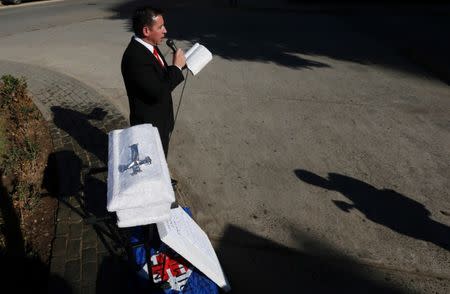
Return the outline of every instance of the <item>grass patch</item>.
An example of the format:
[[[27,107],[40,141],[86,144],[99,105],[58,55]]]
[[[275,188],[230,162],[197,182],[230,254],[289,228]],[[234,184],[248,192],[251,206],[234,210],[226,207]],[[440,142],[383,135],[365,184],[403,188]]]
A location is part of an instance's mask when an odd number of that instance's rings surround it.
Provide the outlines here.
[[[25,78],[19,78],[9,75],[0,77],[0,173],[1,179],[0,192],[0,254],[15,256],[22,255],[27,258],[30,254],[39,256],[44,264],[48,264],[50,253],[50,247],[54,226],[54,213],[56,209],[56,199],[42,199],[42,184],[44,172],[49,154],[52,150],[52,143],[46,122],[28,94]]]

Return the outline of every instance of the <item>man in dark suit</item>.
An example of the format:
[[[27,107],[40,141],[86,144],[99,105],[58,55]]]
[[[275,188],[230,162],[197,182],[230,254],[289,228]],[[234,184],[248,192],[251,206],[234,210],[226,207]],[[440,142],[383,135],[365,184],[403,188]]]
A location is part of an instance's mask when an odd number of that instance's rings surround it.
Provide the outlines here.
[[[137,8],[134,13],[132,21],[133,28],[135,35],[131,40],[123,55],[121,66],[121,70],[128,96],[130,109],[130,125],[133,126],[138,124],[149,123],[158,128],[166,158],[168,153],[169,141],[170,134],[174,127],[173,105],[171,91],[184,80],[181,68],[184,67],[186,60],[183,52],[179,49],[173,54],[173,65],[168,65],[157,46],[161,43],[167,31],[164,25],[164,19],[161,11],[157,9],[149,7]]]

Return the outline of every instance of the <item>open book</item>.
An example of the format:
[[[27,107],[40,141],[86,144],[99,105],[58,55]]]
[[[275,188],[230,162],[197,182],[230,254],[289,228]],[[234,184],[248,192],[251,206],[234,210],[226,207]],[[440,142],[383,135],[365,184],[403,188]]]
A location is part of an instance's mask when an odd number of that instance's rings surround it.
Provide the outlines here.
[[[212,59],[212,55],[210,51],[205,47],[199,43],[195,43],[185,54],[186,58],[186,62],[188,69],[193,73],[191,74],[195,75],[203,69]]]

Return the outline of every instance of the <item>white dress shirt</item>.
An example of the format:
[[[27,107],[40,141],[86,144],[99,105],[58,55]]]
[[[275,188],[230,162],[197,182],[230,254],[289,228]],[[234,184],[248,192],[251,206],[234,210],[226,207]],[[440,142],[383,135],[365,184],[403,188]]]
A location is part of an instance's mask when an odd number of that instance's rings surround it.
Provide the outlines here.
[[[134,39],[143,45],[156,57],[154,54],[154,46],[146,42],[140,38],[136,36],[134,36]],[[161,64],[164,64],[163,60],[161,58],[158,53],[158,57],[160,60]],[[179,68],[181,71],[181,68],[177,66],[175,67]]]

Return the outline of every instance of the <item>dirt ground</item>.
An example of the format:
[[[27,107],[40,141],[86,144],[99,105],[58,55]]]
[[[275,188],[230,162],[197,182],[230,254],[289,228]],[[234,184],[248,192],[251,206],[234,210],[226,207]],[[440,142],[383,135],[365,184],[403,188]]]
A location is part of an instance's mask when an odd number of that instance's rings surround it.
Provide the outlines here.
[[[54,237],[55,227],[55,215],[58,204],[57,199],[47,196],[42,198],[33,210],[23,212],[23,222],[22,227],[24,238],[28,243],[32,252],[34,252],[39,258],[41,262],[48,266],[50,259],[52,241]]]
[[[0,264],[1,272],[6,273],[5,279],[6,283],[15,283],[14,287],[32,289],[38,292],[45,292],[47,285],[51,247],[55,232],[55,222],[58,203],[57,199],[42,187],[43,180],[47,165],[48,158],[53,149],[53,146],[47,124],[27,93],[26,88],[26,83],[17,85],[17,91],[11,94],[11,98],[5,104],[4,84],[0,83],[0,92],[2,96],[0,116],[3,120],[3,138],[7,143],[1,155],[1,162],[0,175],[1,179],[0,192]]]

